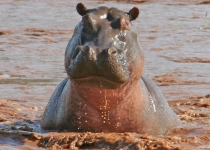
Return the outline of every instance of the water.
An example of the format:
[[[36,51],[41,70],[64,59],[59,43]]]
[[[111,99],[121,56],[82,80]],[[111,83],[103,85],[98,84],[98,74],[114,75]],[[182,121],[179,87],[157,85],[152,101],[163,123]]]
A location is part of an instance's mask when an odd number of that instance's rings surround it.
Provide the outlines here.
[[[72,148],[89,142],[89,146],[95,141],[95,146],[114,149],[115,148],[137,148],[147,144],[151,150],[154,146],[171,149],[178,147],[182,149],[192,148],[197,149],[208,149],[210,144],[209,138],[210,134],[209,121],[210,123],[210,105],[209,101],[210,77],[209,63],[210,43],[209,39],[210,29],[210,12],[209,5],[196,5],[201,1],[182,2],[184,1],[169,2],[165,1],[159,2],[132,3],[107,1],[81,1],[90,8],[105,5],[111,7],[116,7],[123,10],[128,11],[134,6],[140,8],[140,17],[133,22],[140,39],[145,55],[145,67],[144,71],[149,77],[153,79],[160,88],[165,96],[170,102],[170,104],[181,119],[184,125],[182,129],[176,129],[166,136],[161,137],[141,135],[133,133],[100,133],[96,134],[92,133],[61,133],[53,132],[44,134],[40,127],[40,120],[44,110],[51,95],[58,83],[63,80],[66,76],[64,68],[64,54],[67,43],[71,36],[75,26],[79,22],[81,18],[76,12],[75,7],[78,2],[75,0],[70,1],[64,0],[60,2],[56,1],[9,0],[0,2],[0,90],[0,149],[37,149],[37,146],[45,147],[54,145],[56,147],[54,142],[46,138],[54,137],[55,141],[60,141],[65,137],[72,139],[76,142],[64,141],[62,144]],[[153,143],[149,142],[153,139]]]

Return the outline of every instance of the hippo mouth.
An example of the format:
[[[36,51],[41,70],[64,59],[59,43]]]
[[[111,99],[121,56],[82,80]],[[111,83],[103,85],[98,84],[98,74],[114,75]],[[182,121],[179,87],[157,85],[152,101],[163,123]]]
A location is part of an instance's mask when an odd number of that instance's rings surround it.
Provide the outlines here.
[[[77,78],[70,80],[81,86],[95,87],[105,89],[115,89],[119,87],[126,82],[118,82],[107,79],[104,77],[95,76],[91,76],[89,77],[81,78]]]

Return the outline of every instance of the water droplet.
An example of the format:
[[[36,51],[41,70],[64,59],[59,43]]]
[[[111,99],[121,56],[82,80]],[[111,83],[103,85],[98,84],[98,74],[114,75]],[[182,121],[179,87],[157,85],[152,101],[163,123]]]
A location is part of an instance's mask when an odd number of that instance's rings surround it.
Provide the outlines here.
[[[121,125],[120,124],[118,121],[116,124],[116,128],[117,128]]]
[[[105,121],[102,122],[105,123]]]

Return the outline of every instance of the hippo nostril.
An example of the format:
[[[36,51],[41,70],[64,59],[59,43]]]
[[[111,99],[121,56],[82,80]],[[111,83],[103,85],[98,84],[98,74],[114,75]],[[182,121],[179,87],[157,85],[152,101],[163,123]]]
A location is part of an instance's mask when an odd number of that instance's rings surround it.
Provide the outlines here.
[[[89,57],[89,59],[94,60],[96,59],[96,56],[95,51],[91,48],[93,47],[87,46],[85,46],[83,50],[85,54],[85,55]]]
[[[115,49],[111,48],[108,49],[108,54],[111,55],[115,55],[117,53]]]
[[[85,46],[84,48],[84,52],[89,53],[91,53],[91,49],[90,46]]]

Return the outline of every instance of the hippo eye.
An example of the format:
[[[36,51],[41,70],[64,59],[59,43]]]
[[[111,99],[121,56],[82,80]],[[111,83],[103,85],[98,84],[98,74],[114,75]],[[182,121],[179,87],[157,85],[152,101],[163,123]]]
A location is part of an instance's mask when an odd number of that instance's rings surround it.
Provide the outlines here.
[[[115,20],[110,23],[112,24],[110,24],[113,29],[121,28],[120,27],[120,18],[116,19]]]
[[[108,13],[107,18],[107,20],[111,21],[115,19],[113,15],[110,13]]]
[[[113,29],[127,30],[131,29],[129,27],[129,23],[130,23],[128,18],[126,17],[121,17],[123,18],[118,18],[111,22],[111,24],[110,24]]]
[[[123,17],[125,14],[125,12],[121,11],[116,8],[110,8],[107,16],[107,20],[112,21],[120,17]]]

